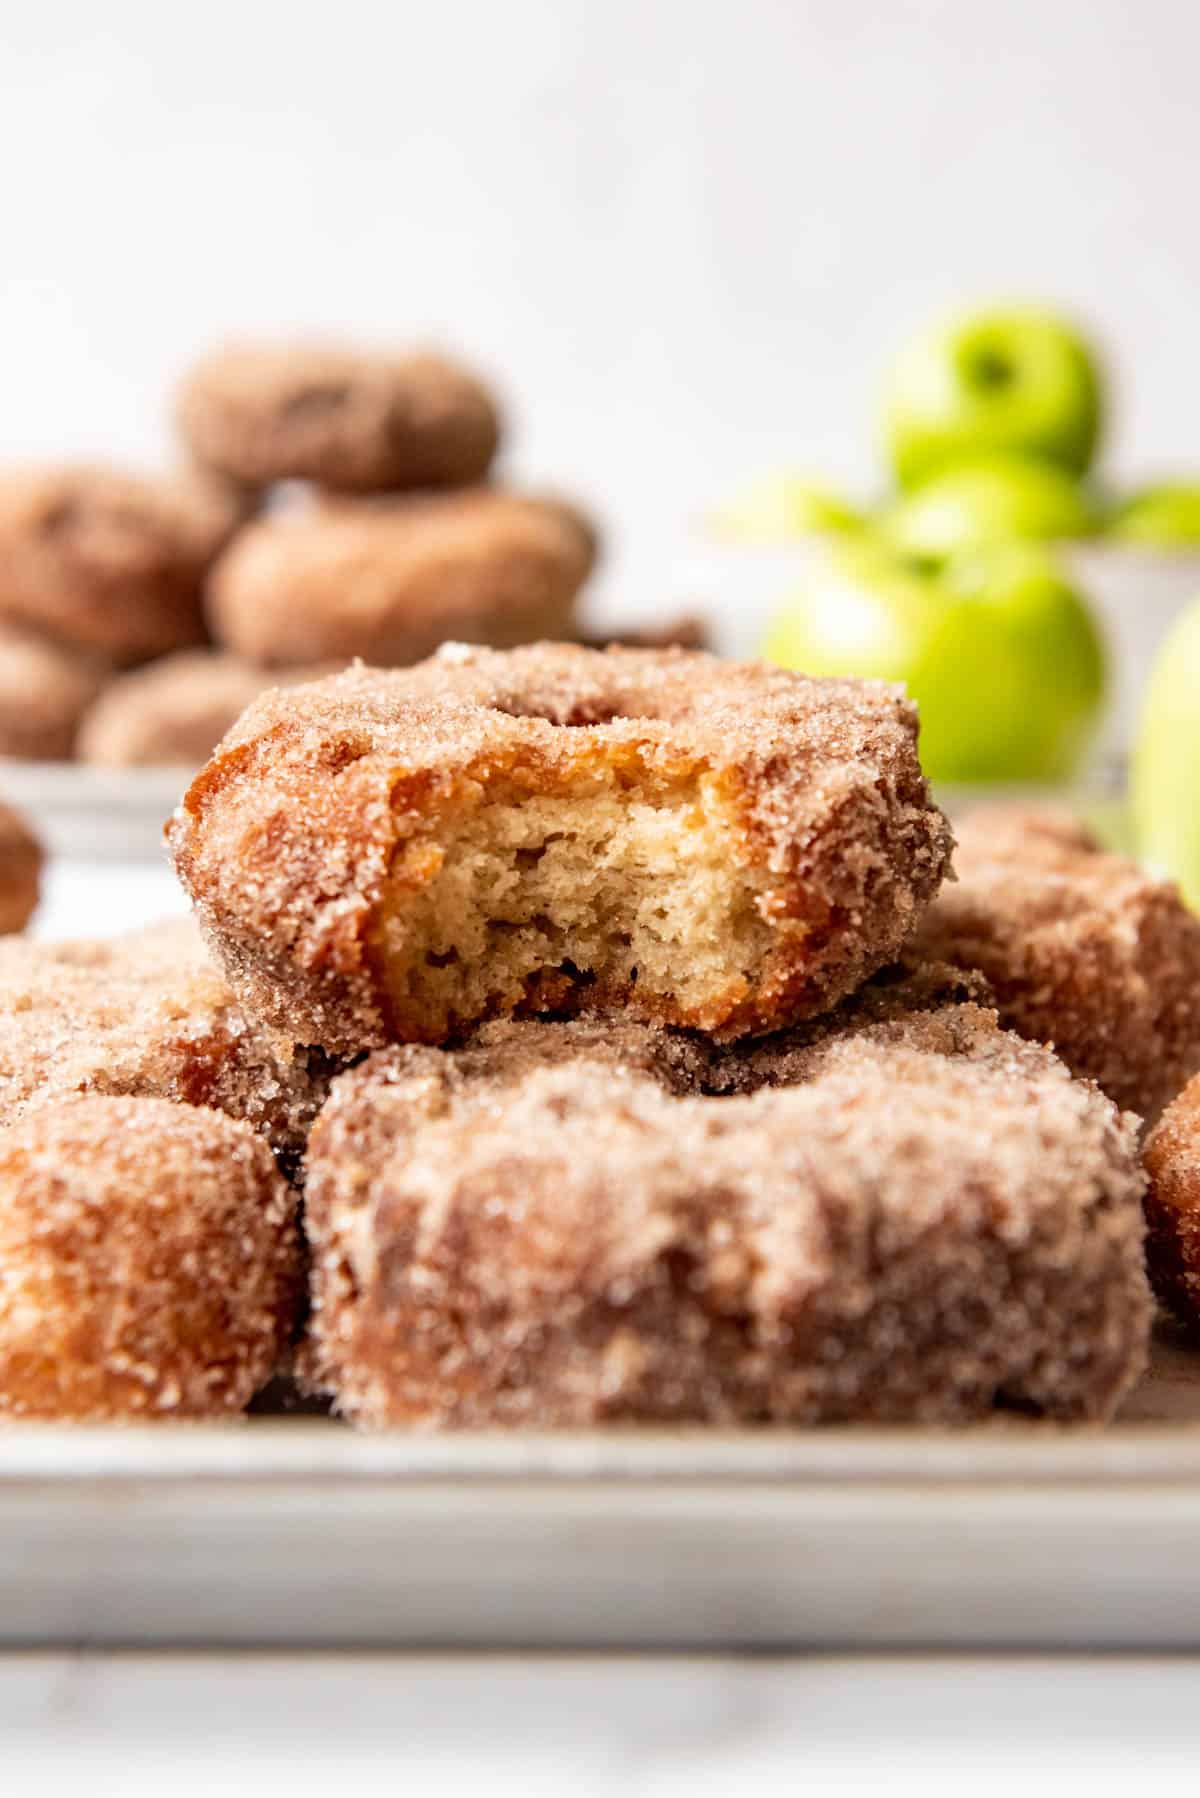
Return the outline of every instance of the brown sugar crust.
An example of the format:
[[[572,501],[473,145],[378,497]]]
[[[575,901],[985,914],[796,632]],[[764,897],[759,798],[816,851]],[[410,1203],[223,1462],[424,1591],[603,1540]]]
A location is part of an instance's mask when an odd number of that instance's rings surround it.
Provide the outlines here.
[[[403,666],[417,661],[451,638],[503,647],[570,634],[575,598],[593,564],[594,544],[573,513],[559,504],[486,487],[442,494],[423,494],[382,504],[349,501],[276,513],[245,529],[214,571],[207,604],[215,639],[248,660],[272,666],[361,658],[377,666]]]
[[[0,755],[24,760],[61,761],[73,759],[80,719],[102,688],[108,671],[103,663],[62,646],[28,630],[0,621]]]
[[[294,1195],[276,1171],[268,1147],[246,1126],[216,1112],[150,1099],[71,1095],[33,1107],[0,1131],[0,1413],[18,1417],[88,1421],[202,1418],[240,1412],[272,1373],[294,1327],[302,1279]]]
[[[0,801],[0,936],[21,932],[37,907],[44,856],[40,843],[22,816]]]
[[[1145,1162],[1150,1181],[1145,1204],[1148,1230],[1147,1259],[1150,1278],[1160,1297],[1193,1332],[1200,1332],[1200,1075],[1192,1079],[1167,1109],[1146,1143]]]
[[[364,1427],[580,1427],[610,1421],[737,1423],[899,1422],[964,1423],[1009,1404],[1065,1420],[1105,1418],[1144,1368],[1151,1307],[1142,1260],[1141,1187],[1132,1122],[1044,1050],[999,1029],[993,1013],[969,1002],[828,1028],[787,1049],[787,1085],[729,1098],[696,1097],[695,1070],[628,1022],[590,1042],[582,1025],[503,1026],[462,1052],[410,1047],[382,1051],[336,1081],[310,1141],[306,1195],[313,1301],[304,1370]]]
[[[700,654],[536,646],[504,654],[455,646],[412,671],[359,670],[254,704],[189,790],[168,831],[177,869],[241,1001],[287,1039],[346,1055],[390,1041],[440,1041],[489,1015],[611,1010],[731,1037],[769,1030],[828,1009],[892,956],[942,879],[951,837],[919,771],[914,710],[897,690],[877,683],[815,681],[761,664],[724,663]]]
[[[88,711],[79,734],[79,758],[91,764],[118,767],[168,764],[196,768],[204,762],[244,710],[265,688],[295,684],[330,671],[326,669],[303,669],[269,672],[220,651],[181,651],[114,679]]]
[[[152,481],[101,467],[14,469],[0,477],[0,617],[119,664],[130,664],[205,640],[200,589],[207,569],[242,519],[244,502],[227,490],[201,480]]]
[[[483,479],[500,443],[500,420],[494,398],[475,375],[439,354],[370,354],[317,344],[275,345],[261,343],[224,345],[197,364],[181,386],[177,417],[184,438],[197,461],[251,487],[289,479],[308,480],[326,488],[355,492],[465,484]]]
[[[170,922],[112,941],[0,943],[0,1122],[9,1121],[39,1097],[79,1092],[160,1098],[217,1109],[248,1122],[282,1153],[298,1150],[327,1089],[330,1070],[318,1055],[284,1052],[245,1016],[209,957],[192,919]]]
[[[1051,1044],[1074,1073],[1094,1079],[1117,1104],[1152,1122],[1200,1064],[1200,919],[1188,909],[1174,885],[1148,876],[1129,860],[1100,852],[1088,834],[1050,816],[1041,820],[1006,811],[994,818],[985,810],[958,827],[957,883],[947,883],[916,934],[915,952],[982,970],[993,990],[1002,1022],[1022,1035]]]

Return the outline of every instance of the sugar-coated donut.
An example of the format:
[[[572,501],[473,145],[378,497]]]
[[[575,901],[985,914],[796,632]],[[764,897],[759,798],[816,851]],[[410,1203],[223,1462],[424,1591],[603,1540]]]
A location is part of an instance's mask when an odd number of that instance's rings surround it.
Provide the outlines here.
[[[378,1052],[337,1080],[309,1141],[305,1218],[312,1250],[310,1335],[301,1357],[307,1379],[364,1427],[586,1426],[602,1421],[964,1423],[1009,1404],[1066,1420],[1107,1417],[1144,1367],[1151,1308],[1142,1257],[1141,1185],[1132,1121],[1043,1049],[999,1029],[993,1012],[968,1002],[911,1011],[879,994],[880,1016],[850,1015],[749,1064],[735,1048],[732,1088],[786,1078],[746,1096],[712,1097],[704,1043],[669,1047],[664,1033],[625,1024],[499,1024],[461,1052],[409,1046]]]
[[[16,1417],[96,1421],[207,1417],[241,1411],[273,1372],[295,1326],[302,1279],[295,1197],[276,1171],[268,1148],[247,1126],[215,1112],[148,1098],[59,1095],[0,1128],[0,1413]]]
[[[478,488],[374,503],[362,501],[292,508],[268,516],[244,530],[212,573],[208,597],[209,620],[215,639],[246,659],[271,667],[360,658],[376,666],[403,666],[428,655],[450,637],[506,648],[539,638],[570,635],[575,598],[594,562],[594,542],[574,511],[561,503],[495,489]]]
[[[100,467],[11,469],[0,477],[0,617],[120,664],[132,664],[205,639],[201,594],[204,573],[244,516],[244,502],[230,491],[201,480],[151,480]]]
[[[1148,1228],[1147,1259],[1150,1278],[1161,1298],[1193,1332],[1200,1332],[1200,1075],[1194,1077],[1167,1109],[1146,1142],[1145,1160],[1150,1182],[1145,1203]]]
[[[327,673],[329,669],[266,671],[231,655],[200,649],[180,652],[124,674],[111,681],[83,718],[78,745],[80,759],[91,764],[117,767],[172,764],[194,769],[204,762],[244,710],[265,688],[292,684]]]
[[[431,353],[372,353],[313,343],[277,344],[229,343],[198,361],[181,386],[176,415],[186,443],[198,462],[253,487],[290,479],[309,480],[332,490],[363,491],[465,484],[485,476],[500,441],[500,421],[494,397],[473,373],[443,356]]]
[[[1088,832],[1055,814],[1040,816],[1006,811],[982,811],[958,826],[957,883],[946,883],[916,934],[915,952],[981,970],[992,988],[1003,1024],[1030,1038],[1051,1044],[1074,1073],[1093,1079],[1121,1106],[1152,1122],[1200,1064],[1200,918],[1188,909],[1175,885],[1149,876],[1129,860],[1101,852]]]
[[[255,702],[190,788],[168,831],[177,869],[236,992],[248,1009],[290,1040],[346,1055],[391,1041],[439,1042],[489,1015],[613,1010],[728,1037],[770,1030],[829,1008],[893,955],[940,881],[950,853],[949,827],[932,802],[917,759],[915,711],[898,690],[879,683],[814,681],[764,664],[725,663],[701,654],[539,645],[503,654],[453,646],[414,670],[359,670]]]
[[[44,856],[40,843],[23,817],[0,801],[0,936],[22,931],[37,907]]]
[[[295,1155],[326,1092],[331,1070],[319,1055],[282,1050],[244,1014],[211,961],[191,918],[108,941],[50,942],[11,941],[0,945],[0,1123],[11,1119],[40,1097],[80,1092],[155,1097],[214,1108],[248,1122],[281,1152]]]
[[[0,621],[0,755],[26,760],[61,761],[73,759],[80,720],[102,688],[108,671],[102,662],[69,649],[27,629]]]

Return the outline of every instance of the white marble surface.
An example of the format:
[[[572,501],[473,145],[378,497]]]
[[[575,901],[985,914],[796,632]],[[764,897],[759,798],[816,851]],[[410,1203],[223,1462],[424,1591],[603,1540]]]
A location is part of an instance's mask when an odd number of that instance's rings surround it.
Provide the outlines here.
[[[702,1659],[599,1657],[260,1657],[20,1655],[0,1659],[1,1788],[15,1798],[86,1792],[91,1797],[266,1791],[289,1794],[465,1791],[553,1798],[746,1794],[753,1791],[979,1793],[1012,1789],[1013,1780],[1062,1795],[1130,1790],[1132,1782],[1194,1776],[1200,1744],[1200,1665],[1189,1659],[900,1658]]]

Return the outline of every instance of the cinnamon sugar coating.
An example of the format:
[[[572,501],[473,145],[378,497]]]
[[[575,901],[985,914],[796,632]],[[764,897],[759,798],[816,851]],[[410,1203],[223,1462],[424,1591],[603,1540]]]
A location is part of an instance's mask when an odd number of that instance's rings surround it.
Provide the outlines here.
[[[318,1054],[283,1052],[244,1014],[209,957],[191,918],[109,941],[49,942],[12,941],[0,945],[0,1122],[9,1121],[41,1097],[81,1092],[159,1098],[216,1109],[247,1122],[281,1152],[296,1153],[326,1092],[330,1070]]]
[[[999,1029],[993,1013],[969,1002],[826,1028],[773,1064],[792,1083],[730,1098],[695,1097],[697,1070],[664,1050],[664,1035],[626,1023],[589,1041],[582,1024],[504,1025],[460,1053],[408,1046],[378,1053],[337,1080],[310,1140],[306,1194],[313,1304],[304,1359],[308,1380],[333,1392],[342,1412],[365,1427],[579,1427],[613,1421],[737,1423],[968,1422],[1008,1403],[1066,1420],[1107,1417],[1144,1367],[1151,1307],[1142,1261],[1141,1177],[1131,1121],[1044,1050]]]
[[[730,1037],[769,1030],[828,1009],[892,956],[942,879],[951,839],[918,767],[915,712],[897,690],[877,683],[815,681],[761,664],[729,664],[701,654],[537,645],[503,654],[454,645],[412,671],[358,670],[254,704],[188,791],[168,830],[176,867],[240,1000],[283,1037],[345,1055],[394,1040],[439,1042],[489,1016],[611,1010]]]
[[[273,1371],[294,1327],[302,1281],[294,1196],[276,1171],[269,1149],[248,1127],[216,1112],[152,1099],[59,1094],[0,1127],[0,1410],[7,1416],[88,1421],[210,1417],[241,1411]]]
[[[570,633],[575,598],[594,562],[595,542],[574,511],[558,502],[483,487],[444,493],[424,493],[381,503],[346,501],[278,512],[245,529],[213,572],[208,595],[209,620],[216,640],[248,660],[272,666],[361,658],[380,667],[414,663],[451,637],[503,647]]]
[[[958,827],[957,883],[947,883],[915,935],[914,952],[982,970],[994,992],[1002,1022],[1022,1035],[1051,1044],[1074,1073],[1094,1079],[1117,1104],[1152,1122],[1200,1065],[1200,919],[1188,909],[1174,884],[1151,877],[1130,861],[1100,851],[1088,833],[1054,815],[1039,817],[1004,811],[994,817],[984,810]]]
[[[153,480],[98,467],[66,466],[54,468],[13,469],[0,476],[0,617],[120,664],[132,664],[205,639],[200,590],[207,569],[243,518],[243,502],[227,490],[199,480]]]
[[[108,671],[103,663],[65,647],[24,628],[0,622],[0,755],[27,760],[64,761],[73,758],[78,730],[83,714],[103,687]]]
[[[359,492],[463,484],[483,479],[500,442],[500,421],[495,400],[483,383],[461,365],[435,353],[367,353],[321,344],[228,343],[196,363],[181,387],[176,415],[185,440],[197,461],[251,487],[289,479],[308,480],[330,489]]]
[[[195,768],[204,762],[246,707],[267,688],[294,684],[327,673],[329,669],[266,671],[222,652],[189,649],[124,674],[112,681],[88,711],[79,734],[79,759],[92,764],[117,767],[169,764]]]
[[[40,843],[22,816],[10,807],[0,802],[0,936],[22,931],[35,910],[39,899],[41,872],[44,858]]]
[[[1195,1076],[1170,1105],[1146,1142],[1145,1161],[1149,1182],[1145,1205],[1148,1230],[1147,1263],[1151,1280],[1160,1297],[1193,1332],[1200,1332],[1200,1076]]]

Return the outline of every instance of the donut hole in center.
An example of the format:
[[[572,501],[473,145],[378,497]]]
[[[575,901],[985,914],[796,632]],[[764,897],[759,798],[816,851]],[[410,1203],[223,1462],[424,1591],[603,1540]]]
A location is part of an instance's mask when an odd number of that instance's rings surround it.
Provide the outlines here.
[[[596,1005],[624,1004],[642,1015],[716,1028],[749,989],[772,941],[762,906],[766,875],[739,859],[740,820],[726,784],[704,767],[673,774],[603,762],[557,791],[542,778],[535,789],[511,778],[484,777],[430,835],[409,839],[397,853],[374,933],[373,955],[388,992],[397,1036],[434,1042],[481,1018],[520,1012],[568,1012]]]

